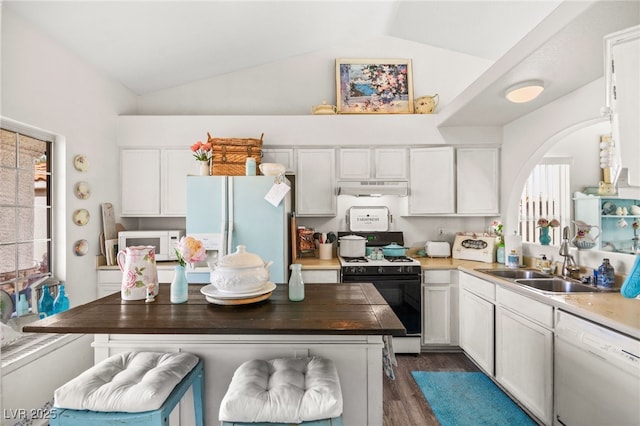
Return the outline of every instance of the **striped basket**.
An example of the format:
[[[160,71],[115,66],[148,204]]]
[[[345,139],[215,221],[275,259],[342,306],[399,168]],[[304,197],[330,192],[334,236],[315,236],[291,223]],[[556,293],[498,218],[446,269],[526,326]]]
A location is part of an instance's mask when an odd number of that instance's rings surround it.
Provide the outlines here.
[[[213,159],[212,164],[212,175],[225,176],[236,176],[245,175],[246,171],[246,162],[247,158],[253,158],[258,168],[262,155],[263,133],[259,139],[251,138],[213,138],[208,132],[208,143],[212,144]]]

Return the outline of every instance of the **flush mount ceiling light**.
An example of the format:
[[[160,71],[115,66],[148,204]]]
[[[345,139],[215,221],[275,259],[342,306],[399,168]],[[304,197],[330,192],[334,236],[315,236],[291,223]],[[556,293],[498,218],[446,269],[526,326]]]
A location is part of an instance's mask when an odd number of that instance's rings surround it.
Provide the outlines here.
[[[516,103],[526,103],[536,98],[544,89],[544,82],[540,80],[530,80],[528,81],[520,82],[508,88],[505,93],[506,98],[510,101]]]

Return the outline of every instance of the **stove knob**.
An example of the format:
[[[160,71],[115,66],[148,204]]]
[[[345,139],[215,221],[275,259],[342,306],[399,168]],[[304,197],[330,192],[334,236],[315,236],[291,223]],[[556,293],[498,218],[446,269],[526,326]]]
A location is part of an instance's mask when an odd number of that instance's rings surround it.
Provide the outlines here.
[[[383,274],[384,272],[384,268],[380,266],[377,270],[379,274]]]
[[[358,272],[362,274],[365,273],[366,270],[365,267],[362,266],[358,268]]]

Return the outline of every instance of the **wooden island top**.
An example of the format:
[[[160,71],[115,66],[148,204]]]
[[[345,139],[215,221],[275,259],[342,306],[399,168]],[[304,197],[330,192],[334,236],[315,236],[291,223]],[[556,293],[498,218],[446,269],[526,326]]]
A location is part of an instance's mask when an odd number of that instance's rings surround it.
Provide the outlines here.
[[[300,302],[288,301],[288,285],[278,285],[269,299],[258,303],[243,305],[218,305],[209,303],[200,292],[201,285],[190,285],[188,302],[181,304],[172,304],[169,299],[169,286],[162,286],[159,294],[154,302],[147,303],[143,300],[124,302],[118,292],[25,326],[23,331],[45,333],[124,334],[267,334],[298,335],[302,334],[343,335],[383,335],[402,336],[406,334],[405,328],[373,285],[369,283],[348,284],[305,284],[305,299]]]

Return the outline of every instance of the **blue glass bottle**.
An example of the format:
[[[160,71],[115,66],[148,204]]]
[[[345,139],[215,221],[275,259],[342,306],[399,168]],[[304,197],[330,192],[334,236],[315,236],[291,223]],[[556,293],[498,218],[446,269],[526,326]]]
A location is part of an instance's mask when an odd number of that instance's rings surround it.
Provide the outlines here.
[[[301,264],[291,264],[290,268],[292,271],[288,286],[289,296],[290,301],[302,301],[304,298],[304,285],[301,272]]]
[[[597,278],[597,286],[607,288],[613,288],[615,281],[615,276],[614,267],[610,263],[609,258],[604,258],[602,264],[598,267]]]
[[[57,313],[65,311],[69,309],[69,300],[66,294],[65,290],[65,286],[61,284],[58,287],[58,294],[53,303],[53,313]]]
[[[16,314],[19,316],[27,315],[29,312],[29,305],[25,294],[20,294],[16,309]]]
[[[42,285],[42,293],[40,298],[38,302],[38,309],[39,313],[48,316],[53,315],[53,303],[54,301],[49,289],[48,285]]]

